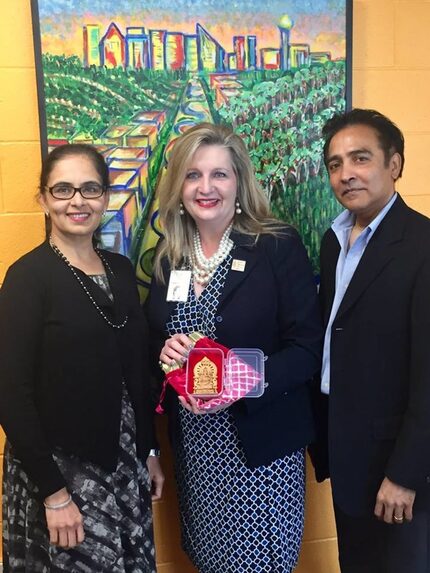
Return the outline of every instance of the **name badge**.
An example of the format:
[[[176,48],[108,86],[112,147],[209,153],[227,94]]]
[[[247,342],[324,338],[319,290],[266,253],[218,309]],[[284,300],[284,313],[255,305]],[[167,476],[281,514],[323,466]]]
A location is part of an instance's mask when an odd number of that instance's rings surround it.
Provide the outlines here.
[[[166,301],[171,302],[186,302],[188,297],[189,288],[191,279],[191,270],[172,270],[170,274],[168,289],[167,294]]]
[[[245,260],[233,259],[231,269],[235,271],[243,272],[245,270],[246,262]]]

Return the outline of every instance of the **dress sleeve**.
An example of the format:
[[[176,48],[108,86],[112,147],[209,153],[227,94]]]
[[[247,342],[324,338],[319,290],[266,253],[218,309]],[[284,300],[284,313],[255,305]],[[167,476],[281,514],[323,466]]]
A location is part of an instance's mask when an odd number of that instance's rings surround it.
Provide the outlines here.
[[[0,293],[0,422],[12,447],[14,456],[19,459],[30,478],[38,487],[40,495],[44,498],[65,486],[65,482],[53,458],[51,449],[44,434],[36,406],[35,395],[36,374],[40,358],[43,338],[44,306],[43,284],[24,262],[20,261],[9,269]]]
[[[278,296],[278,324],[280,349],[269,356],[266,362],[266,379],[269,383],[263,396],[257,400],[253,399],[245,400],[248,412],[255,411],[275,400],[281,395],[293,390],[303,384],[307,384],[317,372],[320,366],[322,341],[322,329],[315,282],[306,251],[297,232],[291,228],[286,235],[271,240],[265,248],[274,274]]]

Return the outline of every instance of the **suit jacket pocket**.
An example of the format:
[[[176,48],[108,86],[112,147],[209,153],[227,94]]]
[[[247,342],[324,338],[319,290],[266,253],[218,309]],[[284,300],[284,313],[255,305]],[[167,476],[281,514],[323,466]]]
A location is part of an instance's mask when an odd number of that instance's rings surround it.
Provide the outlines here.
[[[395,439],[398,434],[403,421],[403,415],[395,415],[376,419],[373,422],[373,435],[375,439],[380,440],[386,440]]]

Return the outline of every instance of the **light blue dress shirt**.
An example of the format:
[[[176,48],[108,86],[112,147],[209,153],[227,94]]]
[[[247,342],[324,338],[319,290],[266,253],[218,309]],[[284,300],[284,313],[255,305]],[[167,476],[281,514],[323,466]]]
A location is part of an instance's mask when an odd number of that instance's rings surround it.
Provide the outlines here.
[[[352,229],[355,223],[355,215],[349,211],[345,210],[335,219],[332,225],[332,229],[336,236],[341,247],[336,268],[335,294],[329,320],[325,334],[323,353],[321,381],[321,391],[328,395],[330,391],[330,356],[331,334],[332,326],[345,293],[364,252],[371,238],[381,222],[393,204],[397,197],[396,192],[387,204],[374,219],[361,233],[349,249],[349,241]]]

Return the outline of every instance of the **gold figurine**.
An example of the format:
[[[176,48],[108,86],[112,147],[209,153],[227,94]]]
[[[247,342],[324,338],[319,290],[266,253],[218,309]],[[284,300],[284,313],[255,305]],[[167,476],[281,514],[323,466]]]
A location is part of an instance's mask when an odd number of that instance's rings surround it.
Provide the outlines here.
[[[193,394],[210,395],[217,394],[217,367],[211,360],[205,357],[194,366],[193,375]]]

